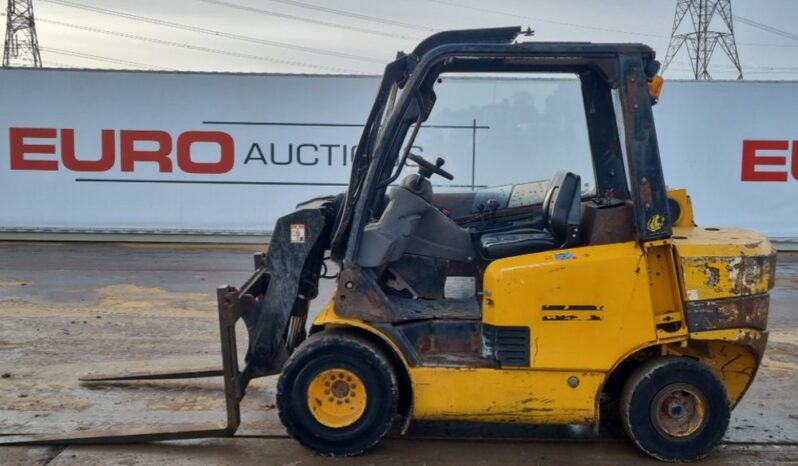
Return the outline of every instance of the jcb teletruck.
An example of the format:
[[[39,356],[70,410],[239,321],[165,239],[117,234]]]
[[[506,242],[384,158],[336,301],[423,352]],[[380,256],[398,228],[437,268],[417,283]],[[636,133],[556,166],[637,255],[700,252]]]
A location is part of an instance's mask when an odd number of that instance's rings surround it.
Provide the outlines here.
[[[519,40],[520,27],[441,32],[432,36],[387,66],[353,160],[348,190],[340,196],[309,200],[277,222],[268,253],[256,255],[256,272],[241,288],[221,287],[218,292],[227,417],[227,425],[164,430],[146,433],[109,432],[17,440],[29,443],[86,443],[146,441],[232,435],[239,424],[239,404],[252,377],[280,373],[276,408],[289,434],[321,454],[356,455],[376,446],[398,417],[406,429],[411,420],[459,420],[547,424],[588,424],[598,427],[601,403],[615,398],[627,435],[646,453],[662,460],[692,460],[705,456],[718,444],[727,429],[731,409],[738,403],[755,377],[767,340],[768,293],[774,282],[775,254],[771,244],[761,234],[734,228],[702,228],[695,225],[690,197],[684,189],[667,189],[662,169],[652,111],[661,83],[653,50],[641,44],[547,43]],[[435,192],[430,177],[454,178],[441,166],[411,152],[417,134],[436,105],[436,85],[445,74],[474,72],[507,75],[522,73],[568,73],[578,76],[586,122],[595,190],[585,192],[578,172],[560,171],[552,179],[462,192]],[[334,297],[310,325],[306,325],[310,301],[315,297],[327,253],[339,268]],[[250,335],[245,366],[239,368],[234,330],[240,318]],[[476,284],[466,296],[450,297],[443,291],[451,277],[468,277]],[[138,374],[123,379],[213,375],[207,372],[175,374]],[[408,160],[417,165],[417,172],[398,179]],[[541,160],[529,155],[531,168]]]

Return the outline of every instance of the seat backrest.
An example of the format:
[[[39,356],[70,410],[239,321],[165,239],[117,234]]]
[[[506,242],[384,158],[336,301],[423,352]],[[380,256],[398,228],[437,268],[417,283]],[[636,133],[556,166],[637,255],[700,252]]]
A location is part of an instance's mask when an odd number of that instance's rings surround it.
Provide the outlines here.
[[[581,177],[571,172],[559,171],[554,176],[548,191],[544,199],[544,214],[547,227],[552,234],[560,241],[563,246],[572,246],[578,243],[580,237],[579,230],[581,219]]]

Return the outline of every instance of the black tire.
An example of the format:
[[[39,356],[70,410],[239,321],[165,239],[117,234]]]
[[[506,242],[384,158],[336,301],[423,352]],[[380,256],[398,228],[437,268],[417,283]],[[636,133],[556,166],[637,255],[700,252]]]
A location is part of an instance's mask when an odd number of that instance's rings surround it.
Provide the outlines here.
[[[728,427],[731,409],[725,385],[710,368],[694,360],[684,357],[667,357],[649,361],[637,369],[625,383],[620,402],[621,419],[627,434],[639,448],[652,457],[665,461],[677,462],[698,460],[708,455],[720,442]],[[690,409],[691,404],[701,406],[704,410]]]
[[[358,455],[377,445],[390,428],[397,412],[398,396],[398,384],[392,365],[382,350],[367,340],[345,334],[323,332],[310,337],[294,352],[285,365],[278,382],[276,401],[280,419],[290,435],[305,446],[323,455],[344,456]],[[341,427],[330,427],[323,424],[314,416],[309,405],[309,388],[312,381],[320,374],[331,369],[341,369],[352,372],[360,378],[365,388],[367,399],[364,411],[353,424]]]

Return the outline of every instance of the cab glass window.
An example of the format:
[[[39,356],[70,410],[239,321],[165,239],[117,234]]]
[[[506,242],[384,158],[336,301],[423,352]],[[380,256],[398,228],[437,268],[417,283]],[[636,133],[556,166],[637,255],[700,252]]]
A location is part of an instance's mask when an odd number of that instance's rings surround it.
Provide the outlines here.
[[[455,176],[452,182],[436,176],[431,180],[437,189],[476,190],[504,185],[529,184],[529,192],[538,192],[541,198],[554,174],[561,169],[581,175],[584,196],[595,195],[595,180],[580,82],[576,76],[526,73],[520,74],[451,73],[440,75],[434,87],[436,98],[433,110],[413,141],[411,151],[433,162],[440,157],[445,161],[444,168]],[[414,169],[409,160],[403,172],[409,175]],[[412,128],[405,137],[405,145],[411,142]]]

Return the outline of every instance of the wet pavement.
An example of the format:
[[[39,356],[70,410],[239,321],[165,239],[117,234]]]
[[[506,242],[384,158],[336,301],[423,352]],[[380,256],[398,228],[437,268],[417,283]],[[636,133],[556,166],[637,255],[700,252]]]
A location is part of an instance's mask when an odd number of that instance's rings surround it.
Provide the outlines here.
[[[223,283],[240,284],[251,274],[253,246],[154,245],[85,243],[0,243],[0,403],[0,434],[81,431],[119,425],[128,428],[189,422],[220,422],[225,418],[220,379],[81,385],[76,378],[89,373],[215,366],[219,364],[218,322],[216,316],[215,287]],[[465,423],[417,423],[406,438],[394,434],[374,451],[359,458],[321,458],[287,438],[274,410],[274,376],[253,381],[242,404],[243,421],[237,438],[173,442],[146,445],[0,448],[0,464],[240,464],[422,464],[426,463],[469,464],[636,464],[649,461],[611,428],[598,437],[580,426],[545,427],[480,425]],[[701,464],[798,464],[798,254],[781,254],[770,314],[770,341],[760,373],[740,406],[735,410],[723,447]],[[323,281],[320,295],[312,309],[317,312],[332,291],[332,281]]]

